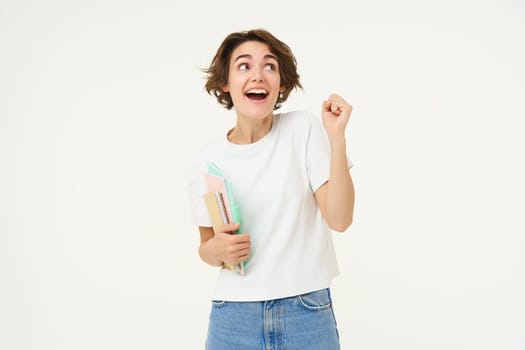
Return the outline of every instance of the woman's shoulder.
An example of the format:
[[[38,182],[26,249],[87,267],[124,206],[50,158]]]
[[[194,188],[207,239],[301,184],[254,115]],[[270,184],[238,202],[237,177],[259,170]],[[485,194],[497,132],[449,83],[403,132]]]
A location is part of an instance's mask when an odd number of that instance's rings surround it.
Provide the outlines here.
[[[285,112],[281,114],[281,118],[298,122],[302,122],[309,121],[310,119],[315,117],[315,115],[311,112],[307,110],[295,110],[291,111]]]
[[[295,110],[293,111],[285,112],[280,115],[281,121],[282,119],[283,124],[296,128],[302,126],[306,128],[309,128],[313,121],[315,123],[319,118],[311,112],[306,110]]]
[[[206,163],[207,160],[213,157],[213,155],[220,151],[221,143],[218,139],[214,141],[208,142],[197,146],[191,154],[190,159],[190,165],[194,166],[197,165],[202,166],[202,163]]]
[[[281,120],[284,128],[293,130],[294,134],[300,130],[304,130],[308,135],[312,128],[317,128],[321,127],[322,123],[320,117],[311,112],[307,110],[296,110],[281,114]]]

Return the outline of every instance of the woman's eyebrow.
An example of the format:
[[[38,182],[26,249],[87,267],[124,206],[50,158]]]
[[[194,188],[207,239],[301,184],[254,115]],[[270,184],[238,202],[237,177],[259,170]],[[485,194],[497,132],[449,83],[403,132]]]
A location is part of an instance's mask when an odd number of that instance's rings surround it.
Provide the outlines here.
[[[263,57],[266,59],[275,59],[273,60],[277,61],[277,57],[275,55],[271,54],[268,54]]]
[[[246,58],[251,58],[252,56],[248,54],[242,54],[238,56],[234,61],[235,62],[239,60],[239,59]]]
[[[238,61],[238,60],[243,58],[247,58],[251,59],[252,57],[252,55],[248,54],[242,54],[238,56],[237,56],[234,62]],[[264,56],[264,59],[273,59],[277,61],[277,57],[275,55],[271,54],[268,54]]]

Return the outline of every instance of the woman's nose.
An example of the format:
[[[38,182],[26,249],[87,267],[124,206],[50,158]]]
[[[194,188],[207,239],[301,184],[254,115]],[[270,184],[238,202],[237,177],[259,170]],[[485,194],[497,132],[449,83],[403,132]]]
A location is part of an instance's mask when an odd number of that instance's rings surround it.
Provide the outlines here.
[[[256,68],[252,70],[253,74],[252,79],[252,81],[262,81],[264,80],[263,75],[262,69],[258,68]]]

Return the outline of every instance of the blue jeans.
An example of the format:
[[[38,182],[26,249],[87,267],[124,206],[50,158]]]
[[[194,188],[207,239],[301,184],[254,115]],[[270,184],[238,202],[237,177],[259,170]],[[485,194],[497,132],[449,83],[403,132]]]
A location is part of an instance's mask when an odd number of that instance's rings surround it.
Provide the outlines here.
[[[335,350],[340,349],[337,327],[332,307],[332,302],[329,288],[297,296],[258,302],[244,302],[212,301],[212,306],[206,343],[206,350]]]

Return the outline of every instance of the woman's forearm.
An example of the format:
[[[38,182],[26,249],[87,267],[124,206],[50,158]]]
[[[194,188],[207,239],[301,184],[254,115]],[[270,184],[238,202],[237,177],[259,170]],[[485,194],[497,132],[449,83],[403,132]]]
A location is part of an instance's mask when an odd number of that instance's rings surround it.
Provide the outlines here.
[[[348,164],[346,152],[346,140],[344,136],[330,139],[331,153],[330,172],[326,197],[326,207],[328,216],[327,220],[329,224],[333,229],[341,232],[346,230],[351,225],[353,218],[355,196],[353,182],[348,168]]]
[[[213,238],[209,240],[201,243],[199,247],[199,255],[203,261],[212,266],[222,266],[223,264],[222,260],[220,260],[217,256],[216,250],[214,249],[213,244]]]

